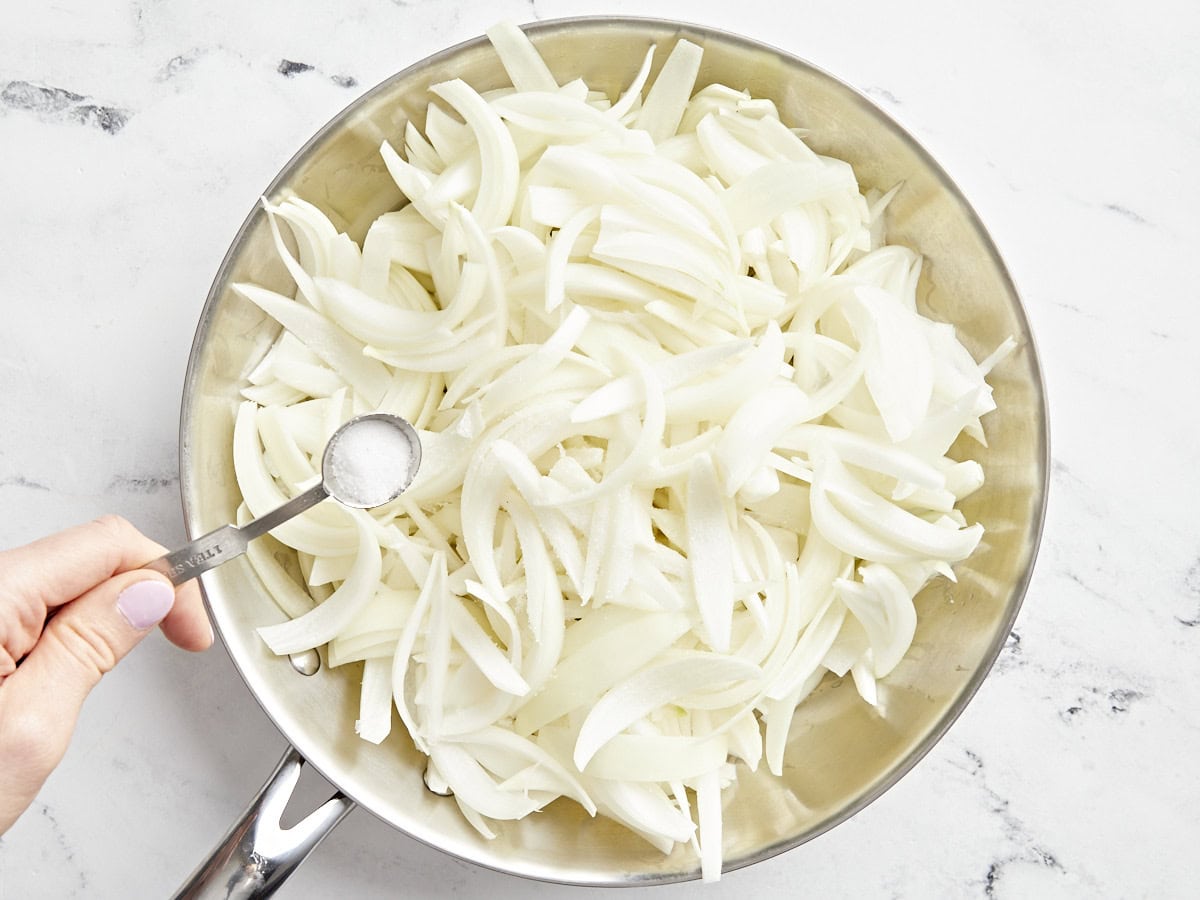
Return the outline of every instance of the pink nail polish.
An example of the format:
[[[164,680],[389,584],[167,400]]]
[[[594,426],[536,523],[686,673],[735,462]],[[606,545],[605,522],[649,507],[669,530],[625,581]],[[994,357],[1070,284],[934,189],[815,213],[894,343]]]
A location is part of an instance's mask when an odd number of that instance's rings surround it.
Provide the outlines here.
[[[145,630],[159,623],[171,609],[175,598],[174,589],[166,583],[152,579],[134,583],[121,592],[117,599],[117,608],[124,619],[135,629]]]

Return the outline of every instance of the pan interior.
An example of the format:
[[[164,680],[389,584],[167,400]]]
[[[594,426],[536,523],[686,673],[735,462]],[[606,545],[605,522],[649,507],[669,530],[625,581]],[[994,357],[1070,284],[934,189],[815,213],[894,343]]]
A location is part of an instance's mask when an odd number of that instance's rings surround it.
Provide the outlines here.
[[[810,839],[858,810],[897,780],[938,739],[972,695],[1004,643],[1030,576],[1044,512],[1047,457],[1045,405],[1036,354],[1016,291],[983,227],[947,176],[911,138],[859,94],[821,71],[776,50],[721,32],[662,21],[609,18],[550,21],[528,31],[560,82],[577,76],[614,97],[632,80],[649,45],[658,44],[657,65],[680,35],[705,47],[699,85],[719,81],[774,100],[787,124],[808,128],[814,149],[850,161],[864,188],[905,184],[888,213],[888,241],[913,247],[927,257],[920,294],[925,314],[955,324],[964,343],[979,359],[1010,334],[1022,347],[990,376],[999,410],[984,418],[989,447],[962,447],[981,461],[988,476],[985,487],[961,506],[969,520],[982,522],[988,531],[977,553],[958,568],[958,585],[937,580],[917,598],[919,623],[911,653],[879,687],[886,716],[860,702],[852,685],[829,678],[803,706],[792,729],[783,779],[744,770],[724,801],[726,869],[748,864]],[[396,720],[392,738],[375,747],[354,735],[361,663],[305,678],[267,651],[254,629],[283,619],[243,559],[204,575],[204,588],[217,626],[245,681],[282,732],[323,774],[376,816],[420,840],[474,862],[521,875],[571,883],[622,884],[673,881],[697,876],[697,861],[686,846],[665,857],[628,831],[563,800],[519,823],[505,823],[494,841],[483,840],[463,819],[454,802],[423,789],[423,762]],[[294,289],[277,258],[262,214],[255,210],[240,231],[211,289],[190,361],[181,427],[181,478],[188,529],[194,535],[233,520],[238,501],[231,454],[232,430],[242,380],[277,334],[277,327],[228,288],[235,281],[252,281],[286,293]],[[399,143],[408,119],[422,126],[429,85],[459,76],[481,91],[507,84],[496,55],[482,38],[445,51],[387,80],[344,111],[300,151],[265,193],[274,201],[291,192],[315,204],[358,241],[374,217],[404,202],[377,154],[384,138]]]

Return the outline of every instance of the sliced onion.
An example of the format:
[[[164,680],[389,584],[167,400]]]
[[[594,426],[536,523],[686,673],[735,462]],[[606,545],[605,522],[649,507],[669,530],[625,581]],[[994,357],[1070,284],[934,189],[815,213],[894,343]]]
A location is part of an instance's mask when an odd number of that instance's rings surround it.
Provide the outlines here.
[[[884,211],[901,186],[862,193],[848,164],[813,152],[772,103],[720,84],[697,87],[701,48],[678,40],[646,93],[655,51],[651,46],[630,88],[615,100],[548,68],[519,27],[504,24],[488,32],[514,87],[481,93],[457,79],[434,85],[423,131],[406,122],[402,154],[384,141],[380,158],[409,203],[370,224],[362,250],[319,209],[295,197],[264,204],[270,235],[295,286],[294,297],[248,284],[233,289],[285,329],[248,374],[234,428],[233,464],[244,502],[239,518],[265,513],[315,480],[327,437],[351,415],[381,409],[406,416],[419,430],[425,462],[403,497],[368,513],[321,505],[272,532],[280,543],[253,548],[250,563],[291,621],[260,629],[267,646],[281,654],[327,644],[329,665],[364,662],[357,732],[369,742],[389,740],[393,704],[435,783],[450,789],[466,820],[484,837],[563,796],[621,823],[665,853],[684,841],[697,853],[705,881],[721,874],[723,793],[744,768],[782,772],[789,728],[827,671],[851,678],[864,701],[879,706],[916,633],[915,593],[973,551],[983,534],[955,505],[984,482],[980,465],[946,455],[962,433],[986,441],[980,418],[995,407],[985,376],[1017,347],[1011,340],[977,364],[949,325],[922,318],[917,303],[921,256],[885,242]],[[301,580],[278,558],[296,551]]]

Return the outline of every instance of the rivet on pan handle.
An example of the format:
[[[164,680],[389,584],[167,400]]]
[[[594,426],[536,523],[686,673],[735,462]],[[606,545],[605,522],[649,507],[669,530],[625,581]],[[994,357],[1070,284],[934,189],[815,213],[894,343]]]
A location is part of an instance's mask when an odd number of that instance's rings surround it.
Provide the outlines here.
[[[297,783],[304,760],[295,748],[290,747],[258,794],[206,860],[192,874],[174,896],[176,900],[197,900],[257,898],[269,898],[356,804],[339,792],[290,829],[281,829],[280,819]]]

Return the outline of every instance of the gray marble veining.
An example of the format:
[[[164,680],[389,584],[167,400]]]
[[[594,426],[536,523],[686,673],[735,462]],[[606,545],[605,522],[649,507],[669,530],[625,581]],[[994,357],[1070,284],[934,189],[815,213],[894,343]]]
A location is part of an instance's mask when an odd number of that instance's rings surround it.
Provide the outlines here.
[[[167,546],[182,542],[174,451],[183,367],[206,288],[246,211],[292,151],[359,92],[435,50],[479,34],[493,22],[601,12],[672,17],[723,27],[787,48],[859,86],[918,137],[958,181],[993,233],[1023,294],[1047,368],[1054,447],[1051,507],[1039,566],[1017,625],[985,686],[937,749],[882,799],[820,840],[707,887],[691,885],[631,893],[651,897],[1190,897],[1200,833],[1200,532],[1191,513],[1200,494],[1200,418],[1194,414],[1200,303],[1191,264],[1198,243],[1200,59],[1187,35],[1200,31],[1196,5],[1166,0],[1131,6],[1021,2],[988,6],[863,4],[788,8],[767,0],[613,1],[601,8],[575,0],[283,2],[122,0],[6,9],[0,37],[0,243],[4,349],[0,351],[0,545],[6,546],[108,511],[125,514]],[[103,683],[86,708],[74,745],[34,806],[0,842],[0,897],[163,896],[219,836],[273,765],[283,744],[219,649],[193,659],[152,638]],[[341,826],[280,896],[394,896],[404,884],[422,884],[422,896],[559,897],[562,889],[499,876],[450,859],[358,813]]]

